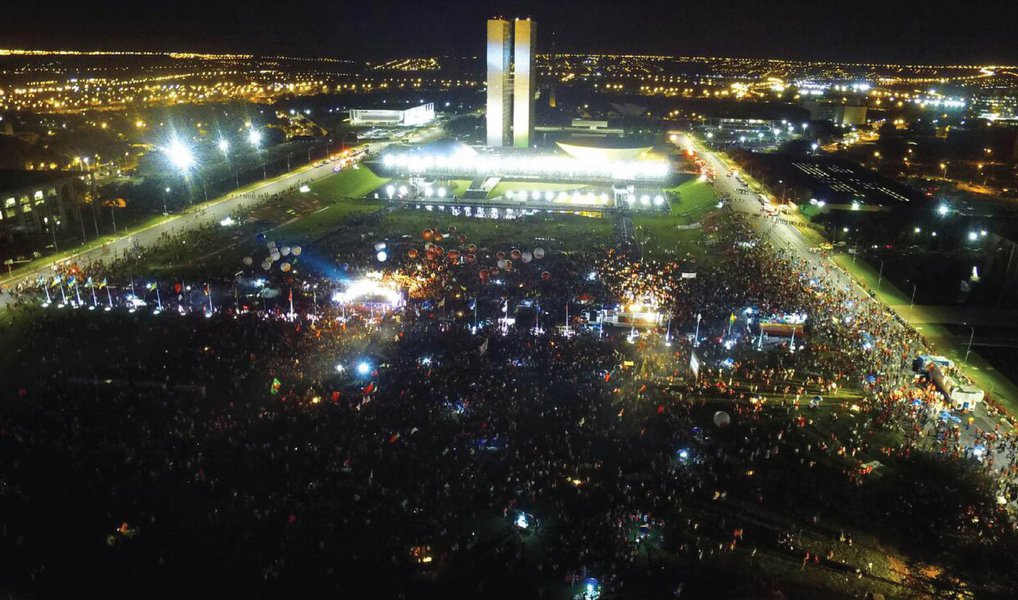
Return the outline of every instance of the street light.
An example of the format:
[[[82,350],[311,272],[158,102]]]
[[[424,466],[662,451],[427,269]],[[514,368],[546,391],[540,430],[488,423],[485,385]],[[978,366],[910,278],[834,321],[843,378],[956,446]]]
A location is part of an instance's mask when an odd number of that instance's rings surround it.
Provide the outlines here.
[[[253,128],[249,133],[248,137],[250,144],[256,148],[259,147],[262,140],[262,136],[261,132]]]
[[[218,145],[219,150],[225,155],[227,155],[230,147],[230,144],[228,140],[224,138],[219,140]]]
[[[192,149],[179,139],[174,138],[169,145],[163,148],[163,152],[174,166],[179,170],[186,173],[191,168],[195,165],[195,157]]]
[[[963,364],[967,367],[969,357],[974,336],[974,327],[966,322],[962,323],[969,326],[971,331],[970,332],[970,337],[967,344],[967,348]]]
[[[165,187],[163,194],[163,208],[164,208],[163,212],[164,216],[168,214],[167,203],[167,196],[171,191],[171,187]]]
[[[938,206],[937,211],[940,216],[945,216],[947,215],[949,211],[949,207],[944,203],[943,203]]]
[[[917,285],[913,281],[908,281],[913,287],[913,289],[910,301],[909,310],[907,321],[911,321],[914,304],[914,299],[917,289]]]

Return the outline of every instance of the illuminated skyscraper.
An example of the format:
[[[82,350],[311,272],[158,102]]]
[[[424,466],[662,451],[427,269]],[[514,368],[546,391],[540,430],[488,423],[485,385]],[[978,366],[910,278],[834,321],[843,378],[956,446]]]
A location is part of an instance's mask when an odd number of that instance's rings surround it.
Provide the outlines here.
[[[536,23],[529,19],[514,21],[513,91],[513,133],[514,147],[529,147],[533,130],[533,119],[535,91],[534,86],[534,59],[533,52],[536,33]]]
[[[500,19],[488,19],[487,24],[487,72],[486,137],[488,146],[499,147],[509,144],[511,139],[511,113],[512,107],[511,98],[512,90],[510,82],[511,66],[511,57],[510,22]]]
[[[487,108],[486,117],[487,145],[494,147],[512,145],[518,147],[529,147],[533,129],[533,115],[535,91],[535,79],[534,62],[536,31],[536,23],[530,19],[516,20],[512,23],[503,19],[490,19],[487,23]]]

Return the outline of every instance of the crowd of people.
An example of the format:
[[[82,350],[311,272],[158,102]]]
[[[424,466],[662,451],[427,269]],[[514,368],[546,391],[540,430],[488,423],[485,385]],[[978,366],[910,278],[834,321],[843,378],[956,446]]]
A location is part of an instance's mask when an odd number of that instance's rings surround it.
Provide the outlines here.
[[[809,597],[850,597],[872,591],[922,593],[932,586],[895,570],[879,543],[908,545],[910,489],[894,489],[905,500],[883,506],[888,482],[931,470],[914,462],[921,453],[981,474],[963,427],[939,420],[935,391],[917,385],[907,369],[925,342],[884,308],[839,287],[831,273],[763,244],[736,215],[723,211],[704,224],[716,255],[706,266],[691,260],[631,262],[623,253],[556,254],[488,281],[477,276],[481,265],[434,266],[436,283],[402,307],[333,304],[330,292],[373,265],[371,248],[344,258],[353,266],[271,276],[265,286],[283,291],[271,303],[244,305],[231,288],[237,280],[211,274],[213,309],[205,312],[203,289],[167,295],[168,315],[37,308],[48,281],[23,289],[6,330],[23,341],[6,365],[7,407],[0,419],[0,554],[7,565],[0,579],[10,589],[43,596],[89,589],[107,595],[177,595],[183,591],[261,597],[333,595],[391,597],[747,597],[804,589]],[[959,546],[974,541],[1013,547],[1013,529],[995,497],[972,493],[931,548],[908,548],[950,570]],[[653,327],[601,327],[582,309],[645,301],[668,316]],[[1012,498],[1016,439],[1006,431],[976,433],[976,444],[995,457],[1001,497]],[[804,337],[762,347],[751,317],[792,313],[807,315]],[[126,289],[124,263],[81,267]],[[991,590],[1011,582],[1003,571],[976,584]],[[694,347],[702,363],[694,374],[689,366]]]

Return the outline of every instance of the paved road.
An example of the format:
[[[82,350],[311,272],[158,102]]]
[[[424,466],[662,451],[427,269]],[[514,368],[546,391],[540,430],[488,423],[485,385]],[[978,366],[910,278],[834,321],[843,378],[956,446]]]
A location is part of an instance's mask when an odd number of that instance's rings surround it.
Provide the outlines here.
[[[243,209],[258,203],[293,186],[327,177],[333,173],[333,162],[317,167],[307,165],[275,178],[248,187],[241,193],[234,192],[186,210],[168,220],[114,239],[100,246],[87,249],[35,268],[13,272],[13,276],[0,279],[0,287],[5,289],[16,286],[22,282],[34,281],[40,276],[47,277],[52,275],[54,265],[75,262],[81,263],[98,260],[107,260],[121,256],[132,248],[145,247],[156,243],[163,234],[173,235],[189,231],[211,222],[217,222]],[[372,155],[387,147],[387,142],[365,144]],[[11,297],[4,291],[0,296],[0,306],[5,305]]]
[[[720,194],[727,193],[731,198],[732,209],[752,215],[748,219],[762,236],[776,247],[792,251],[796,257],[804,259],[812,266],[823,269],[830,267],[829,273],[837,286],[853,294],[863,303],[880,302],[868,294],[850,275],[837,266],[822,253],[809,251],[815,245],[799,231],[794,225],[779,217],[765,216],[754,192],[740,194],[737,189],[746,188],[733,177],[726,176],[732,167],[687,135],[680,135],[676,143],[681,147],[695,150],[716,173],[715,190]],[[975,417],[974,428],[962,430],[961,444],[972,447],[977,428],[986,431],[993,431],[1000,419],[987,415],[985,404],[980,403],[971,415]],[[1007,460],[999,453],[995,460],[995,466],[1007,465]],[[900,328],[905,319],[891,307],[887,307],[902,320],[896,322]],[[911,377],[911,371],[907,369],[898,375],[904,378]],[[1011,429],[1008,423],[1004,429]],[[968,415],[962,415],[965,420]]]

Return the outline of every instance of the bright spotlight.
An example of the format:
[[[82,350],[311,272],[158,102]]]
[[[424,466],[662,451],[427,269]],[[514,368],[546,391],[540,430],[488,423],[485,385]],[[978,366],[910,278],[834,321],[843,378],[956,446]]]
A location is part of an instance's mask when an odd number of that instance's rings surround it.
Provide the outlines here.
[[[371,371],[371,366],[367,361],[363,361],[357,364],[356,368],[357,374],[363,376],[367,376]]]
[[[226,139],[221,139],[218,143],[218,147],[223,154],[228,153],[230,145],[229,141]]]
[[[258,147],[262,141],[262,133],[256,129],[252,129],[249,133],[248,139],[252,146]]]
[[[948,214],[949,210],[948,206],[946,204],[942,204],[938,206],[937,211],[939,215],[944,216]]]
[[[174,166],[181,171],[186,171],[195,165],[195,158],[192,149],[184,143],[178,139],[174,139],[164,150],[164,152]]]

